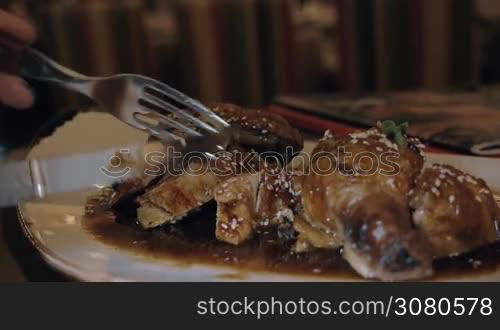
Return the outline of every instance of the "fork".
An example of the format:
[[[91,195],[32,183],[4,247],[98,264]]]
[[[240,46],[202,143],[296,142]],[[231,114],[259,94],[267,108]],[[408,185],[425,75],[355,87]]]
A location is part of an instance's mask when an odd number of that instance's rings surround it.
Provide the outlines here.
[[[169,145],[181,145],[184,152],[189,151],[203,152],[210,157],[215,157],[214,153],[227,147],[231,134],[230,124],[198,101],[157,80],[136,74],[120,74],[108,77],[92,77],[81,74],[63,66],[35,49],[21,45],[7,38],[0,36],[0,72],[19,74],[23,77],[56,84],[66,89],[80,93],[92,99],[108,112],[127,124],[137,129],[145,131]]]

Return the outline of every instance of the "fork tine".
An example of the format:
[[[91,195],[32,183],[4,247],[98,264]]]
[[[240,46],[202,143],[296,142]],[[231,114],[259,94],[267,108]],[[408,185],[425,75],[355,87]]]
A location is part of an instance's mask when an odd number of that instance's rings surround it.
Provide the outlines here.
[[[164,129],[161,129],[157,126],[140,119],[136,116],[134,116],[134,119],[152,135],[167,143],[168,144],[172,144],[176,142],[181,142],[181,143],[184,147],[186,143],[184,138],[178,136],[172,133],[171,133]]]
[[[192,122],[198,126],[204,129],[213,133],[218,134],[219,132],[218,130],[209,125],[195,117],[159,98],[153,95],[149,94],[144,94],[143,99],[148,102],[153,103],[157,106],[163,109],[166,109],[171,112],[179,115]]]
[[[218,157],[212,153],[208,152],[204,152],[204,155],[209,159],[213,160],[217,160],[220,158]]]
[[[153,111],[155,115],[159,117],[161,122],[167,125],[171,126],[184,132],[190,136],[193,137],[200,137],[203,135],[189,127],[182,124],[172,119],[165,115],[153,110],[142,104],[140,104],[141,106],[150,111],[149,114],[152,110]],[[153,105],[161,108],[161,105],[158,104],[152,101],[148,101],[144,100],[148,103],[150,103]]]
[[[198,101],[167,85],[156,81],[152,81],[150,85],[145,86],[165,96],[173,99],[177,102],[197,112],[207,118],[213,120],[211,121],[215,124],[221,125],[226,128],[231,126],[223,119]]]
[[[184,149],[186,146],[186,140],[183,138],[176,135],[165,130],[161,130],[158,135],[155,136],[162,141],[166,142],[168,144],[174,144],[177,142],[181,143],[181,145]]]
[[[191,137],[202,137],[203,135],[198,132],[167,117],[163,115],[159,115],[161,118],[162,123],[173,126],[173,127],[178,129],[186,133]]]

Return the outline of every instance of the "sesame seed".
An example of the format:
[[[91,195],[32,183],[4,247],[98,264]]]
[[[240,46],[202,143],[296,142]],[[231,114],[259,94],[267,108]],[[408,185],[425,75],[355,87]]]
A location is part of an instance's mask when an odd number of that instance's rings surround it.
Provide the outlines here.
[[[469,183],[473,184],[477,184],[477,181],[471,177],[470,176],[466,176],[465,180]]]
[[[450,195],[448,199],[449,203],[454,203],[455,200],[455,196],[454,195]]]
[[[488,190],[489,189],[481,188],[479,192],[483,194],[490,194],[490,191]]]

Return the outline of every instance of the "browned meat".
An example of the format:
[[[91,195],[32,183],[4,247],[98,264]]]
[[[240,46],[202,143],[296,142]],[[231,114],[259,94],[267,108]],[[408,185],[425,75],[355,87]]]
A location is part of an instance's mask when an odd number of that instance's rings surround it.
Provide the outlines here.
[[[402,204],[395,194],[388,194],[380,190],[374,190],[369,194],[361,197],[359,203],[355,203],[348,208],[342,217],[350,220],[343,220],[343,230],[345,239],[344,246],[344,257],[357,272],[367,278],[376,278],[387,281],[397,281],[424,278],[432,274],[432,259],[425,236],[412,228],[410,217],[406,204]]]
[[[437,165],[424,169],[424,158],[419,140],[403,137],[397,125],[379,126],[366,131],[345,135],[333,136],[327,133],[312,152],[309,167],[291,168],[291,164],[276,162],[249,155],[248,149],[255,149],[261,152],[274,151],[280,154],[293,153],[285,147],[302,148],[301,136],[282,119],[261,111],[245,111],[233,105],[219,105],[213,108],[241,132],[234,140],[242,145],[232,145],[216,162],[192,158],[186,171],[163,179],[139,198],[138,221],[145,229],[180,220],[191,211],[213,199],[217,202],[216,226],[215,233],[218,240],[234,245],[242,244],[259,231],[276,230],[280,238],[295,239],[294,251],[299,253],[315,249],[343,249],[343,256],[358,273],[364,277],[392,281],[425,278],[433,273],[432,263],[435,258],[457,255],[500,239],[500,210],[485,182],[449,166]],[[131,193],[137,193],[151,182],[139,179],[105,191],[112,203]],[[395,143],[382,130],[392,132]]]
[[[246,173],[259,167],[259,159],[251,154],[236,147],[230,147],[234,151],[221,154],[218,160],[209,160],[196,157],[191,159],[183,172],[178,175],[167,177],[139,198],[138,221],[145,228],[151,228],[170,222],[174,222],[181,219],[190,212],[213,199],[215,190],[218,184],[241,173]]]
[[[216,104],[212,106],[213,111],[229,122],[234,129],[236,135],[235,139],[235,143],[240,145],[249,149],[253,149],[259,152],[275,152],[281,155],[291,157],[293,154],[301,151],[303,147],[303,138],[299,131],[294,128],[283,118],[278,115],[261,110],[245,110],[233,104]]]
[[[189,170],[178,176],[172,176],[163,181],[138,199],[140,206],[138,210],[138,222],[145,228],[152,228],[170,222],[174,222],[179,220],[193,210],[199,207],[209,201],[213,198],[213,188],[222,180],[216,174],[208,169],[208,164],[197,159],[190,162]],[[204,174],[195,174],[200,172]]]
[[[297,173],[291,169],[287,168],[277,167],[266,163],[263,171],[262,171],[257,200],[256,209],[258,215],[258,219],[256,219],[261,227],[276,226],[295,221],[293,216],[297,213],[298,201],[298,195],[294,189],[293,182],[297,175]]]
[[[449,166],[439,165],[423,169],[424,160],[417,139],[409,139],[403,145],[396,145],[375,128],[367,131],[343,136],[326,136],[314,150],[312,158],[313,168],[294,184],[301,193],[302,214],[295,217],[294,227],[299,234],[295,248],[298,252],[314,248],[336,248],[343,244],[344,257],[358,273],[365,277],[386,280],[405,280],[422,278],[432,274],[432,262],[434,258],[452,256],[467,252],[500,239],[500,210],[495,201],[492,193],[483,180],[471,176]],[[375,171],[369,171],[374,163],[379,163]]]
[[[145,176],[144,179],[128,182],[115,186],[112,194],[108,194],[112,199],[108,197],[105,204],[109,207],[126,197],[143,192],[151,185],[154,187],[139,199],[141,206],[138,211],[139,223],[146,228],[156,227],[162,224],[180,219],[193,209],[213,199],[213,191],[216,185],[229,177],[218,173],[205,173],[201,175],[194,175],[188,171],[177,176],[165,178],[157,185],[158,179],[154,181],[152,177]],[[299,132],[293,128],[281,117],[261,111],[251,111],[229,104],[219,104],[214,107],[214,111],[231,123],[237,133],[233,142],[228,150],[233,151],[233,145],[241,153],[237,156],[244,158],[252,149],[262,152],[275,152],[286,160],[285,153],[288,152],[292,153],[300,151],[303,146],[303,139]],[[192,166],[206,169],[207,164],[198,164],[200,161],[193,161]],[[221,172],[228,172],[218,161],[215,167]],[[245,173],[248,164],[244,164],[244,169],[231,171],[236,174]],[[240,162],[240,158],[236,157],[228,162]],[[249,158],[249,162],[258,163],[258,159]]]
[[[294,251],[299,252],[306,252],[316,248],[333,249],[340,248],[343,244],[343,240],[338,237],[338,232],[324,227],[315,227],[317,224],[309,219],[304,221],[304,217],[308,215],[303,213],[298,216],[296,216],[293,223],[293,227],[297,232],[298,234],[296,242],[294,246]]]
[[[234,245],[238,245],[252,237],[256,225],[255,220],[257,219],[256,206],[257,196],[261,172],[249,173],[228,179],[215,189],[215,199],[217,203],[216,234],[217,239]]]
[[[219,240],[238,245],[251,238],[255,231],[272,227],[281,230],[290,228],[295,216],[295,209],[297,202],[297,197],[292,188],[292,181],[293,173],[274,165],[265,164],[261,171],[228,179],[217,187],[215,198],[218,210],[217,219],[216,235]]]
[[[95,194],[89,196],[87,203],[87,213],[91,213],[108,210],[116,206],[120,203],[127,204],[133,203],[134,200],[145,192],[147,188],[156,184],[162,179],[164,173],[158,172],[158,167],[149,161],[145,156],[151,153],[161,153],[165,154],[174,151],[166,148],[163,144],[156,141],[149,141],[143,148],[142,152],[144,157],[137,157],[135,161],[131,161],[129,154],[122,154],[118,152],[115,156],[121,158],[121,163],[125,166],[129,166],[133,168],[142,175],[132,179],[116,184],[111,187],[106,187],[102,189]],[[173,159],[169,154],[165,157]]]
[[[425,248],[420,233],[412,228],[411,217],[408,206],[408,193],[421,169],[424,161],[416,142],[412,140],[406,146],[398,146],[375,128],[367,131],[343,136],[326,136],[315,149],[312,156],[312,170],[303,178],[302,189],[302,198],[303,210],[306,215],[303,219],[317,229],[324,229],[325,233],[344,243],[344,258],[362,275],[369,278],[377,278],[385,280],[400,280],[424,277],[432,273],[431,254]],[[316,246],[313,239],[309,244]]]
[[[111,209],[119,202],[127,200],[129,198],[133,198],[137,194],[143,193],[148,185],[155,179],[154,177],[144,176],[145,177],[132,179],[116,185],[113,187],[105,187],[88,197],[86,203],[86,214],[93,214]]]
[[[418,177],[415,188],[411,193],[410,206],[414,209],[413,216],[413,221],[416,227],[430,240],[433,256],[442,257],[457,255],[496,241],[500,238],[500,211],[490,190],[483,180],[476,178],[450,166],[436,164],[426,170]]]

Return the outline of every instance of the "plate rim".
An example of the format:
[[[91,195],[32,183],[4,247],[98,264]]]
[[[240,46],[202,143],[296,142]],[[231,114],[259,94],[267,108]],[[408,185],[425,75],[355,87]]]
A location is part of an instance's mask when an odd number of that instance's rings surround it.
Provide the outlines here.
[[[26,220],[26,216],[22,211],[22,205],[17,205],[17,214],[19,223],[24,233],[31,243],[36,249],[46,263],[56,271],[61,273],[69,278],[77,281],[96,282],[143,282],[148,280],[127,278],[127,276],[118,276],[95,270],[90,271],[83,266],[72,262],[58,255],[59,254],[51,249],[34,235],[29,226],[35,224]],[[189,282],[253,282],[257,281],[278,282],[367,282],[382,282],[376,279],[356,278],[347,278],[331,276],[325,277],[317,277],[312,275],[302,274],[284,274],[263,270],[251,272],[251,275],[272,276],[275,278],[253,279],[237,279],[218,277],[214,279],[208,279],[186,280]],[[483,281],[492,282],[496,282],[500,281],[500,267],[498,270],[490,273],[474,275],[469,274],[455,278],[429,279],[415,280],[418,282],[479,282]],[[237,270],[235,267],[197,263],[192,266],[202,266],[217,270]],[[113,246],[101,242],[97,239],[89,237],[111,249]],[[177,280],[160,280],[158,281],[171,282],[178,282]]]
[[[83,267],[73,263],[59,256],[56,252],[49,248],[35,237],[29,227],[31,222],[26,221],[25,216],[22,211],[22,207],[20,203],[16,208],[17,218],[19,224],[24,234],[35,248],[45,262],[56,271],[69,278],[78,281],[86,281],[90,282],[105,281],[127,281],[126,279],[113,276],[105,273],[99,274],[95,272],[89,272]]]

